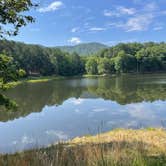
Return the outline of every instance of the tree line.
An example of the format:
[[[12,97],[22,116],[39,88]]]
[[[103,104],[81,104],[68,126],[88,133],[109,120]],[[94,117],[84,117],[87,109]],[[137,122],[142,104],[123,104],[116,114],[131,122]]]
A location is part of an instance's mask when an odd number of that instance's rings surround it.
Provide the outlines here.
[[[155,43],[151,42],[145,43],[128,43],[126,44],[122,43],[112,47],[101,50],[97,54],[89,56],[80,56],[76,53],[70,53],[64,52],[59,49],[55,48],[49,48],[37,45],[30,45],[13,41],[1,40],[0,45],[0,56],[1,64],[0,62],[1,74],[1,79],[3,77],[5,82],[12,80],[20,76],[30,76],[28,75],[45,76],[57,75],[64,76],[70,76],[86,74],[96,75],[97,74],[107,74],[126,73],[139,72],[137,73],[150,72],[155,72],[166,71],[166,43]],[[6,68],[4,67],[4,63],[6,63]],[[12,71],[18,71],[15,73]]]
[[[136,72],[140,73],[149,72],[153,72],[166,71],[166,43],[163,42],[161,43],[147,42],[149,43],[128,43],[126,44],[122,43],[107,49],[104,49],[101,51],[96,55],[92,57],[89,57],[86,64],[86,72],[90,74],[102,74],[123,73],[129,73]]]

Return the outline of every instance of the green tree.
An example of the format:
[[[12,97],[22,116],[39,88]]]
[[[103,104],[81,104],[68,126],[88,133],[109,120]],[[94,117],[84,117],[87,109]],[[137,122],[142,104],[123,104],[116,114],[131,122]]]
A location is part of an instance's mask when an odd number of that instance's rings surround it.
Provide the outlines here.
[[[1,84],[3,85],[7,83],[9,81],[18,79],[17,78],[16,66],[13,64],[13,58],[7,56],[2,54],[0,54],[0,76]]]
[[[80,57],[77,53],[73,52],[75,53],[72,53],[72,54],[68,56],[70,63],[70,73],[71,71],[70,75],[77,75],[83,73],[84,69],[83,68],[83,64]]]
[[[115,72],[114,63],[111,59],[107,58],[100,58],[98,62],[98,73],[101,74],[110,74]]]
[[[22,26],[26,26],[29,23],[35,22],[33,17],[28,15],[24,15],[23,13],[30,10],[33,6],[37,6],[30,1],[32,0],[0,0],[0,38],[1,38],[7,35],[17,35],[19,30]],[[13,63],[13,58],[7,56],[2,54],[0,54],[0,82],[2,90],[4,86],[8,81],[16,80],[19,75],[19,74],[23,75],[23,71],[20,71],[20,72],[16,70],[16,66],[14,62]],[[0,105],[4,105],[9,108],[14,107],[17,105],[2,95],[0,95]]]
[[[139,71],[142,72],[151,72],[160,71],[165,69],[164,65],[165,61],[165,52],[166,50],[162,50],[162,48],[158,46],[153,46],[155,45],[151,43],[149,47],[142,49],[141,50],[137,52],[136,56],[138,61],[139,67]]]
[[[29,23],[35,22],[33,17],[28,15],[24,15],[23,13],[30,10],[31,8],[37,6],[30,1],[32,0],[0,0],[0,11],[1,15],[0,22],[1,23],[0,28],[0,37],[2,37],[5,35],[17,35],[19,30],[21,27],[26,25]],[[6,25],[10,25],[11,29],[8,29],[4,27]]]
[[[118,56],[114,58],[115,68],[115,70],[119,73],[123,73],[136,71],[137,62],[135,57],[131,55],[127,54],[123,51],[120,51],[118,54]]]
[[[98,74],[97,63],[97,59],[94,57],[90,57],[87,61],[85,66],[86,70],[87,73],[90,74]]]

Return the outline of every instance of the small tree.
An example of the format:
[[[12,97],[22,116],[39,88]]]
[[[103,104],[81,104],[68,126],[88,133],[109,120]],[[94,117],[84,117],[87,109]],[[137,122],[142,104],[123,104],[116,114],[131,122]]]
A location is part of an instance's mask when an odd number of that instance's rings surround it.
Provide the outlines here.
[[[19,69],[18,72],[18,77],[23,78],[21,77],[25,77],[26,73],[25,70],[21,69]]]

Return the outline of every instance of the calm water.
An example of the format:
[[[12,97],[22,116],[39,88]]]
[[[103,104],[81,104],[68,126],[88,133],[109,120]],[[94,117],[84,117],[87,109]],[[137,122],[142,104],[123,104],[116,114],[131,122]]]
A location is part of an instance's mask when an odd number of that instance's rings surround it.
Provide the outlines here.
[[[60,140],[67,140],[77,136],[80,136],[88,134],[95,134],[101,131],[107,131],[118,127],[129,128],[152,127],[166,126],[166,74],[159,75],[152,75],[124,76],[113,78],[92,78],[57,80],[44,83],[28,84],[22,84],[13,89],[8,90],[5,94],[12,99],[14,99],[19,105],[19,110],[15,112],[0,111],[0,152],[2,153],[19,151],[25,149],[48,145]]]

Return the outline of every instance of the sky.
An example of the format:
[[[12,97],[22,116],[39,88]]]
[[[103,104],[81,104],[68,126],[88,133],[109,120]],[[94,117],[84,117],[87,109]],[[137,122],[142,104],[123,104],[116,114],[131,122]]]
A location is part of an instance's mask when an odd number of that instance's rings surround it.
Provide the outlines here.
[[[90,42],[98,42],[103,43],[109,45],[114,45],[121,42],[142,42],[153,41],[157,42],[166,41],[166,0],[42,0],[38,0],[39,6],[35,9],[34,9],[27,13],[31,15],[36,19],[35,23],[29,25],[21,29],[19,36],[7,38],[9,39],[23,42],[27,43],[38,44],[48,46],[73,45]]]

